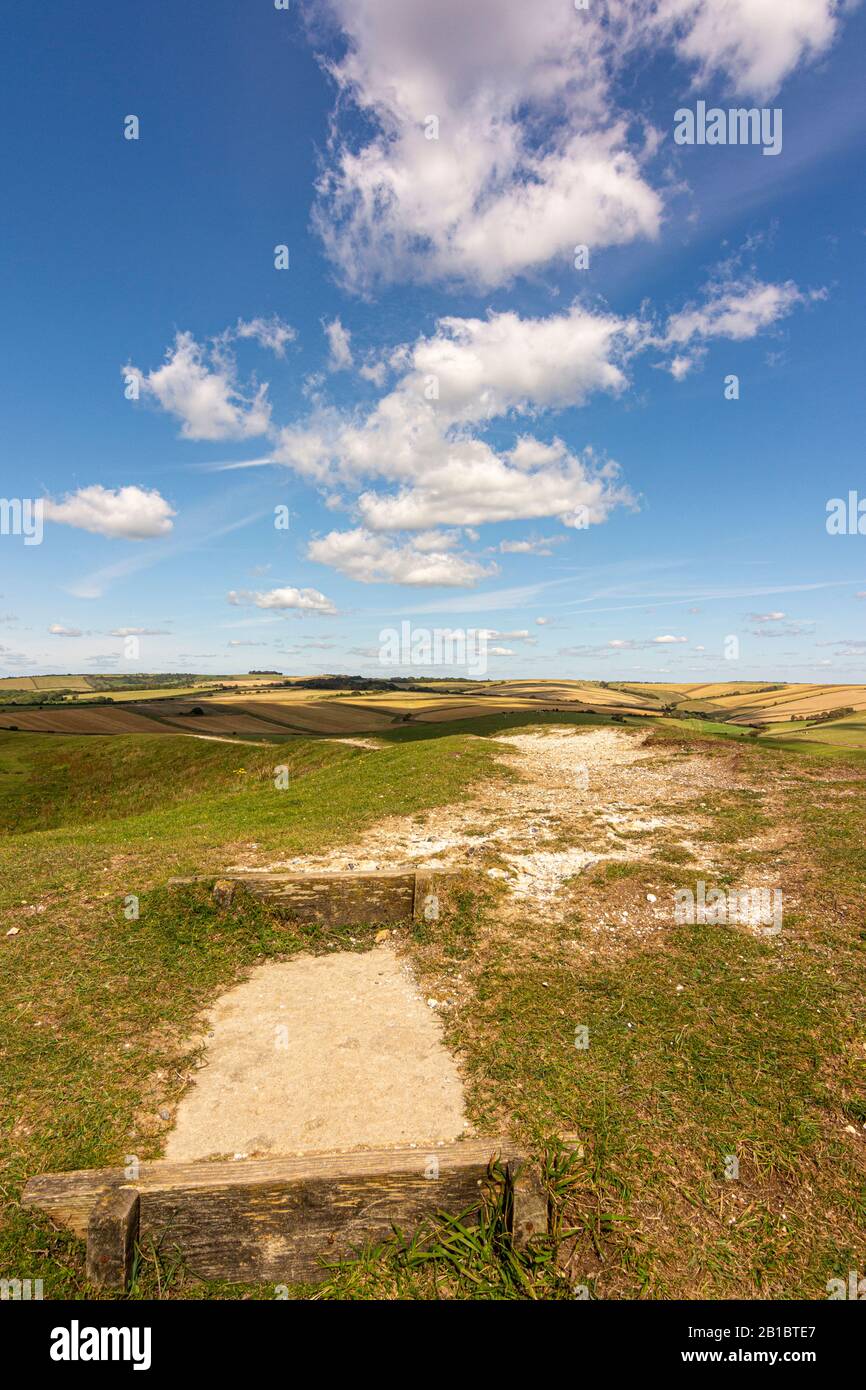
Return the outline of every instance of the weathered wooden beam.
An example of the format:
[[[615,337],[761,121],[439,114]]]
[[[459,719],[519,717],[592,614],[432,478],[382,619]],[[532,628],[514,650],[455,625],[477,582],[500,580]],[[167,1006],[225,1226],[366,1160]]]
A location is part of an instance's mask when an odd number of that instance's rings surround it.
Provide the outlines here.
[[[333,926],[394,923],[412,919],[414,899],[415,877],[413,872],[394,873],[333,873],[295,875],[253,874],[239,876],[237,881],[246,891],[266,900],[278,912],[305,922],[318,922]]]
[[[267,901],[279,912],[303,922],[318,922],[332,926],[379,925],[415,920],[435,920],[439,914],[438,888],[454,871],[417,871],[405,869],[397,871],[328,872],[297,874],[249,870],[214,876],[169,879],[170,886],[199,882],[214,883],[214,896],[220,906],[230,904],[238,887]]]
[[[476,1203],[486,1182],[490,1162],[497,1157],[505,1164],[523,1155],[509,1139],[466,1140],[439,1146],[194,1164],[141,1163],[135,1185],[139,1198],[139,1238],[159,1242],[163,1251],[178,1251],[194,1275],[237,1282],[316,1282],[327,1276],[321,1262],[346,1257],[367,1241],[388,1237],[394,1225],[411,1233],[423,1219],[442,1211],[461,1213]],[[22,1204],[40,1209],[81,1237],[89,1232],[92,1215],[100,1202],[128,1184],[121,1168],[42,1175],[27,1182]]]
[[[530,1162],[522,1158],[510,1160],[507,1164],[508,1196],[510,1211],[509,1225],[512,1242],[516,1250],[525,1250],[533,1238],[548,1235],[549,1215],[548,1195],[541,1178],[539,1170]]]
[[[414,877],[413,919],[417,922],[425,922],[438,921],[441,912],[440,889],[446,876],[440,872],[417,870]]]
[[[97,1287],[126,1288],[130,1278],[135,1244],[139,1234],[140,1200],[138,1191],[134,1187],[120,1186],[106,1191],[96,1199],[89,1216],[87,1227],[86,1272],[88,1280]]]

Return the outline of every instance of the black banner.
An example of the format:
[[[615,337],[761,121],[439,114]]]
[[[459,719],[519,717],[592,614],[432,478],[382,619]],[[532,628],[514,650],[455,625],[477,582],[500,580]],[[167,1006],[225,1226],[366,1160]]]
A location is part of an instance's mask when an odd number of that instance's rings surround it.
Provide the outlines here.
[[[258,1375],[270,1368],[289,1374],[317,1348],[325,1369],[333,1374],[335,1348],[369,1364],[369,1337],[394,1336],[411,1323],[421,1337],[435,1337],[438,1346],[445,1325],[479,1337],[486,1349],[495,1347],[499,1313],[489,1309],[479,1325],[477,1306],[469,1323],[462,1323],[464,1304],[350,1303],[231,1301],[177,1302],[70,1303],[6,1302],[0,1310],[5,1349],[14,1346],[25,1372],[49,1373],[53,1378],[98,1375],[101,1369],[144,1375],[174,1370],[212,1373],[225,1377],[236,1358]],[[516,1347],[514,1315],[526,1319],[525,1331],[561,1338],[561,1352],[576,1357],[576,1367],[601,1360],[608,1372],[682,1369],[699,1377],[706,1367],[762,1367],[769,1372],[806,1368],[823,1376],[858,1364],[862,1349],[862,1316],[839,1303],[864,1300],[841,1298],[818,1303],[594,1302],[508,1305],[508,1345]],[[333,1341],[333,1333],[350,1329],[362,1334],[352,1345]],[[330,1330],[331,1339],[324,1344],[314,1339],[319,1330]],[[439,1375],[455,1374],[446,1363]],[[312,1338],[306,1350],[298,1337]],[[383,1368],[389,1363],[380,1344]]]

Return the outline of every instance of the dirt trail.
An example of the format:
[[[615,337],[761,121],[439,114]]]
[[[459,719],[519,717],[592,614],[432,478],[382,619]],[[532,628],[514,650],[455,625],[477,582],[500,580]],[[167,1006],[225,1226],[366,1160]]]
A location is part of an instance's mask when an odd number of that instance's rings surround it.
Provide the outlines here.
[[[355,843],[316,856],[298,856],[265,863],[251,854],[228,869],[255,868],[274,870],[375,870],[402,864],[420,867],[446,867],[472,863],[504,881],[514,899],[535,901],[550,907],[565,882],[599,859],[633,859],[641,856],[638,836],[669,828],[670,838],[693,847],[686,837],[691,826],[685,817],[670,814],[671,806],[723,785],[724,774],[717,760],[645,747],[645,731],[551,726],[530,732],[500,735],[495,741],[518,777],[469,787],[465,799],[414,818],[390,817],[382,820]],[[664,814],[653,815],[653,805],[666,808]]]
[[[206,741],[213,741],[238,744],[248,744],[248,741],[228,736],[212,735],[207,735],[195,733],[185,735],[191,737]]]

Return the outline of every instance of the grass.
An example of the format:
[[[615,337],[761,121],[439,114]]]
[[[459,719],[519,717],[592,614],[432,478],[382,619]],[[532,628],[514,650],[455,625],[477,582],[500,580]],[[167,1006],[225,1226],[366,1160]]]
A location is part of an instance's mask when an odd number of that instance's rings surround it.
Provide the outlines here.
[[[598,866],[574,882],[571,915],[504,918],[496,890],[463,884],[437,923],[420,922],[407,946],[422,981],[438,999],[460,978],[462,1007],[442,1016],[466,1076],[469,1115],[480,1131],[508,1129],[547,1159],[548,1180],[561,1212],[561,1240],[514,1259],[502,1236],[501,1192],[468,1221],[455,1212],[411,1238],[403,1233],[331,1271],[324,1286],[292,1289],[291,1296],[325,1298],[563,1298],[578,1286],[601,1298],[822,1298],[826,1279],[864,1264],[864,1165],[863,1110],[863,1014],[866,779],[860,762],[838,750],[831,764],[673,720],[655,724],[651,741],[662,754],[685,758],[694,751],[730,770],[732,792],[701,794],[692,804],[721,881],[736,881],[758,863],[778,877],[786,896],[785,930],[770,940],[736,927],[676,927],[626,939],[620,921],[643,922],[650,892],[659,902],[697,875],[666,840],[646,842],[641,859]],[[300,952],[367,948],[372,932],[293,931],[253,899],[239,902],[218,927],[202,889],[165,890],[170,874],[220,869],[251,841],[265,851],[299,855],[349,841],[387,812],[414,818],[431,806],[460,801],[490,777],[506,775],[490,735],[531,725],[608,723],[592,716],[519,712],[445,724],[400,727],[379,735],[380,752],[313,739],[241,746],[166,736],[67,737],[0,733],[0,909],[17,936],[0,935],[0,1192],[0,1274],[43,1278],[46,1297],[87,1297],[81,1244],[17,1204],[22,1184],[33,1173],[157,1156],[166,1127],[158,1111],[181,1095],[192,1061],[186,1043],[204,1006],[259,961]],[[274,1297],[273,1288],[202,1284],[162,1251],[141,1250],[132,1297]],[[556,1135],[584,1154],[569,1167],[551,1157]],[[562,816],[556,832],[577,842],[583,829]],[[139,919],[127,921],[122,906],[128,893],[139,897]],[[274,788],[274,768],[290,767],[288,790]],[[588,1028],[588,1048],[576,1047],[577,1028]],[[729,1157],[738,1159],[739,1177],[725,1176]]]

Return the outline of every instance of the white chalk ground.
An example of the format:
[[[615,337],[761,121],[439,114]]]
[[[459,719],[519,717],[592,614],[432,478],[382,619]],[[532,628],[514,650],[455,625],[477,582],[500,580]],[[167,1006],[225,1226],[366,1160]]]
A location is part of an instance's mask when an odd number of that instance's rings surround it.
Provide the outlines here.
[[[465,1130],[462,1085],[453,1059],[445,1047],[437,1014],[420,995],[409,970],[385,943],[363,953],[338,953],[263,964],[244,982],[218,1000],[210,1015],[204,1066],[178,1105],[175,1127],[166,1140],[165,1158],[183,1163],[215,1156],[261,1156],[409,1144],[428,1145],[455,1139]]]
[[[626,836],[666,828],[680,842],[686,827],[676,815],[647,815],[654,804],[683,802],[719,785],[718,765],[696,754],[681,760],[644,747],[646,731],[605,727],[572,728],[553,725],[527,732],[498,735],[494,743],[507,753],[521,780],[467,787],[465,796],[453,804],[434,808],[420,817],[386,817],[367,831],[357,842],[315,855],[301,855],[265,862],[253,844],[229,870],[260,868],[288,872],[373,870],[402,865],[417,867],[480,866],[486,854],[496,854],[506,867],[486,870],[503,881],[511,898],[524,909],[529,902],[553,912],[564,886],[596,861],[641,857],[643,849]],[[565,849],[545,843],[559,838],[561,817],[590,819],[593,823],[580,833],[580,842]]]

